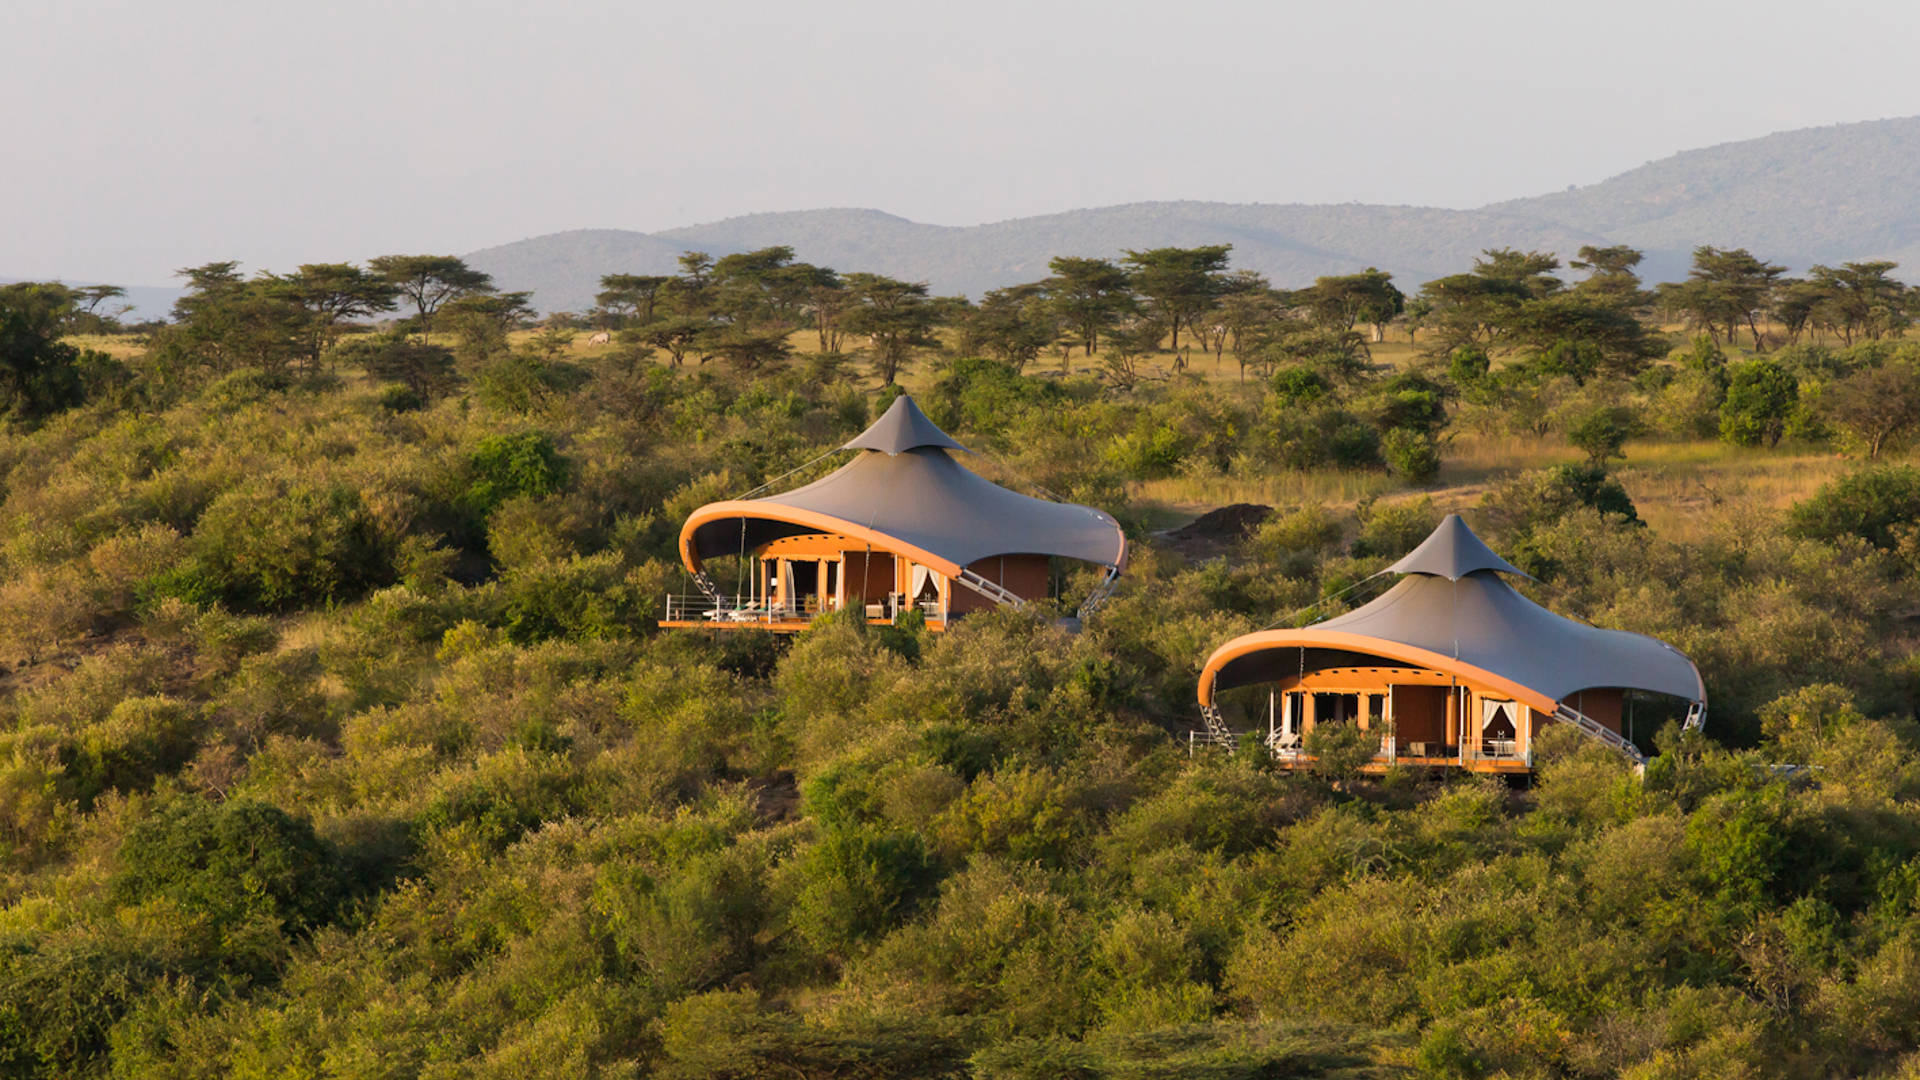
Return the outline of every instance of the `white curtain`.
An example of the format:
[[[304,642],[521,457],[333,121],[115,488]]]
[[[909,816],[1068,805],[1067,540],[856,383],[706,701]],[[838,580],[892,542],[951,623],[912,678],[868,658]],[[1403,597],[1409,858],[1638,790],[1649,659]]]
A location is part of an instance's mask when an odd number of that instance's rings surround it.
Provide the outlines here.
[[[928,582],[932,574],[929,568],[916,564],[912,566],[909,600],[917,601]]]

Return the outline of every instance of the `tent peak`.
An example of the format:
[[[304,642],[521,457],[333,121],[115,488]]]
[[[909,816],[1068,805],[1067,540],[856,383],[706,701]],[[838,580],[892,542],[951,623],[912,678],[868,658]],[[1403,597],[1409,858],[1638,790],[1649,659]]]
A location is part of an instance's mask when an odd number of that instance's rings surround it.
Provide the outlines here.
[[[1497,555],[1471,530],[1457,512],[1447,515],[1430,536],[1411,552],[1388,568],[1390,572],[1402,574],[1426,574],[1456,580],[1474,572],[1485,571],[1509,573],[1532,580],[1531,576]]]
[[[907,394],[902,393],[872,425],[857,437],[844,444],[840,449],[857,449],[879,451],[893,456],[909,450],[929,447],[959,450],[967,449],[943,431],[925,415]]]

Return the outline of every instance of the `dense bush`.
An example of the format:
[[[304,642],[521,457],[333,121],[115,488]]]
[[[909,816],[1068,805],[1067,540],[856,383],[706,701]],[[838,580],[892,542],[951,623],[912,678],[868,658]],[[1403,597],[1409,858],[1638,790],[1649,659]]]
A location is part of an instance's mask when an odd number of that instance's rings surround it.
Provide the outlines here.
[[[676,530],[700,503],[817,478],[896,390],[869,394],[831,354],[757,372],[622,353],[570,363],[558,336],[519,351],[467,312],[463,385],[421,335],[374,337],[326,353],[334,374],[195,355],[180,337],[133,366],[129,388],[0,432],[0,889],[0,1072],[21,1076],[1554,1076],[1900,1075],[1920,1041],[1920,761],[1909,616],[1920,604],[1920,480],[1904,464],[1849,473],[1783,512],[1778,487],[1684,473],[1703,454],[1758,470],[1766,453],[1714,449],[1729,373],[1711,342],[1627,379],[1620,349],[1448,345],[1449,371],[1376,372],[1357,333],[1310,327],[1263,345],[1270,378],[1035,376],[1001,362],[948,356],[914,385],[986,476],[1113,509],[1132,531],[1129,570],[1112,602],[1072,633],[1052,603],[970,616],[941,633],[824,617],[803,635],[658,632],[659,598],[686,589]],[[1198,664],[1233,634],[1336,615],[1379,593],[1375,573],[1420,542],[1453,509],[1538,580],[1513,585],[1566,615],[1668,639],[1699,663],[1713,703],[1705,735],[1680,733],[1673,708],[1635,696],[1624,720],[1654,758],[1640,776],[1613,753],[1557,726],[1542,733],[1533,785],[1358,772],[1371,738],[1352,728],[1318,732],[1319,770],[1283,773],[1248,739],[1238,755],[1188,751]],[[1586,409],[1641,408],[1657,440],[1618,473],[1564,462]],[[1802,410],[1818,388],[1898,360],[1883,347],[1778,354]],[[1250,535],[1160,536],[1174,515],[1233,498],[1273,508]],[[1267,697],[1258,687],[1222,699],[1230,722],[1251,729]],[[1445,455],[1451,488],[1416,495]],[[1062,595],[1083,596],[1094,574],[1069,569]],[[1504,447],[1550,467],[1512,471]]]
[[[214,595],[241,609],[278,610],[317,605],[351,597],[392,578],[389,554],[378,526],[357,492],[342,484],[297,483],[288,485],[252,484],[229,491],[212,502],[200,518],[193,536],[194,561],[159,583],[155,593],[199,601]]]
[[[345,887],[332,849],[316,837],[310,825],[272,806],[246,802],[208,803],[185,797],[172,802],[130,830],[119,852],[120,869],[110,883],[116,901],[135,904],[162,901],[178,906],[185,914],[230,930],[258,917],[288,929],[302,929],[330,920]]]
[[[1892,549],[1920,523],[1920,470],[1910,466],[1886,466],[1860,470],[1833,482],[1793,508],[1790,517],[1792,528],[1801,535],[1829,541],[1851,535],[1883,549]]]

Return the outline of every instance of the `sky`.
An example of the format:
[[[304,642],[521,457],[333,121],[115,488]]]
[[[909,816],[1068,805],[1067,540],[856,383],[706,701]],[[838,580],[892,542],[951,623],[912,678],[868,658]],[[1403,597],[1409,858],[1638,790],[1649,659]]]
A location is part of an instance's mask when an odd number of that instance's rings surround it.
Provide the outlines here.
[[[1369,0],[1365,3],[970,0],[966,3],[529,0],[302,0],[8,0],[0,46],[0,276],[170,285],[174,269],[224,258],[269,271],[395,252],[459,253],[569,228],[663,229],[760,211],[869,206],[923,222],[962,225],[1131,201],[1375,202],[1467,207],[1594,182],[1678,151],[1801,127],[1920,114],[1920,83],[1909,72],[1920,34],[1920,5],[1897,0],[1551,3],[1534,0]]]

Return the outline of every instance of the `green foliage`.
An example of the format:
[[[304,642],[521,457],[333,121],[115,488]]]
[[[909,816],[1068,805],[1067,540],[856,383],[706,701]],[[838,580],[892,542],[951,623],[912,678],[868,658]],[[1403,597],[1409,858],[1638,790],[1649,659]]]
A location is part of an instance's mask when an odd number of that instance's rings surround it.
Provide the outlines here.
[[[0,1073],[28,1076],[636,1076],[1897,1075],[1920,1046],[1920,777],[1910,625],[1920,556],[1920,479],[1900,465],[1850,473],[1783,513],[1768,460],[1691,443],[1718,436],[1729,327],[1646,370],[1632,251],[1582,251],[1586,281],[1561,284],[1552,255],[1499,251],[1403,310],[1450,369],[1375,365],[1347,281],[1288,296],[1253,275],[1203,268],[1182,331],[1240,353],[1261,379],[1162,374],[1174,313],[1103,260],[1057,260],[1054,278],[975,309],[810,267],[777,248],[684,260],[679,275],[610,275],[592,319],[631,340],[570,353],[571,319],[528,341],[514,295],[409,297],[399,337],[327,325],[323,306],[369,276],[324,264],[246,281],[230,263],[194,268],[181,320],[72,408],[0,429],[0,710]],[[1672,702],[1635,694],[1622,720],[1655,757],[1642,772],[1562,724],[1538,732],[1533,784],[1372,773],[1373,736],[1347,724],[1315,730],[1315,769],[1285,770],[1248,739],[1239,754],[1185,753],[1198,665],[1220,642],[1261,625],[1325,619],[1378,593],[1354,586],[1425,538],[1441,512],[1485,491],[1472,523],[1537,580],[1513,586],[1567,616],[1670,640],[1698,663],[1713,704],[1705,733],[1680,731]],[[1127,577],[1097,617],[1068,633],[1054,603],[881,628],[835,613],[802,634],[655,631],[661,596],[686,590],[677,529],[695,507],[770,483],[798,487],[899,392],[901,377],[988,477],[1117,511],[1132,537]],[[1796,386],[1783,434],[1871,453],[1861,395],[1905,356],[1899,319],[1865,310],[1850,348],[1802,345],[1767,356]],[[836,351],[757,363],[736,344],[796,332],[882,360],[855,306],[909,306],[897,380],[869,396]],[[1622,478],[1578,464],[1513,475],[1501,454],[1562,458],[1589,411],[1621,405],[1647,416],[1649,444]],[[1135,353],[1132,381],[1019,371],[1047,319],[1065,340]],[[1250,536],[1162,534],[1169,513],[1244,498],[1277,508]],[[1442,446],[1463,448],[1458,488],[1412,495]],[[944,356],[926,373],[903,364],[974,332],[992,358]],[[1265,686],[1224,694],[1229,724],[1257,727]],[[1798,332],[1845,333],[1836,293],[1823,293]],[[1091,589],[1095,571],[1062,566],[1063,604]],[[725,589],[750,571],[710,563]]]
[[[1332,387],[1326,376],[1312,368],[1301,365],[1289,365],[1275,372],[1270,381],[1272,393],[1280,404],[1291,407],[1300,407],[1313,404],[1331,393]]]
[[[1823,487],[1811,497],[1793,507],[1789,515],[1790,527],[1800,535],[1828,541],[1851,535],[1883,549],[1894,549],[1920,520],[1920,469],[1905,465],[1868,467],[1849,474]]]
[[[282,610],[349,598],[390,579],[391,569],[386,542],[358,493],[344,485],[301,482],[287,485],[258,483],[237,488],[215,499],[202,514],[193,537],[193,562],[152,585],[152,594],[198,601],[213,593],[236,607],[249,610]]]
[[[846,956],[904,922],[920,901],[931,895],[938,879],[930,852],[919,835],[908,832],[881,832],[860,828],[835,828],[809,849],[799,868],[805,883],[795,900],[793,917],[795,925],[812,946],[827,955]]]
[[[1354,544],[1353,554],[1358,557],[1375,557],[1396,558],[1411,551],[1432,532],[1440,520],[1430,496],[1394,502],[1364,502],[1359,509],[1360,533]]]
[[[1284,467],[1303,470],[1327,466],[1355,469],[1381,467],[1381,436],[1374,427],[1343,408],[1322,406],[1308,409],[1269,409],[1265,419],[1264,442],[1274,461]]]
[[[486,436],[479,441],[468,461],[473,478],[466,492],[466,502],[477,513],[484,516],[509,499],[522,496],[542,496],[560,492],[568,483],[569,463],[559,452],[550,436],[540,431],[524,431],[516,433]]]
[[[1106,452],[1107,459],[1115,467],[1127,475],[1141,479],[1153,479],[1173,475],[1181,462],[1187,443],[1181,434],[1169,425],[1163,424],[1137,427],[1132,431],[1115,439]]]
[[[1734,367],[1721,410],[1720,434],[1723,440],[1736,445],[1751,446],[1764,444],[1770,447],[1778,443],[1798,400],[1798,383],[1792,374],[1770,359],[1759,356]]]
[[[242,801],[214,804],[186,797],[172,800],[129,831],[119,853],[119,869],[110,883],[114,898],[122,904],[150,904],[160,900],[176,906],[186,915],[232,931],[257,918],[293,931],[329,922],[346,891],[334,850],[315,836],[311,825],[270,805]]]
[[[0,411],[32,419],[78,403],[84,393],[80,367],[86,362],[80,349],[61,341],[63,322],[73,309],[73,297],[62,287],[18,282],[0,287]]]
[[[1623,444],[1636,432],[1637,418],[1632,409],[1618,405],[1598,405],[1584,411],[1569,424],[1567,432],[1568,442],[1588,455],[1588,465],[1602,469],[1609,459],[1621,457]]]
[[[1381,451],[1388,471],[1408,484],[1417,485],[1432,484],[1438,477],[1442,463],[1438,447],[1432,436],[1413,429],[1396,427],[1388,431],[1382,441]]]
[[[1378,737],[1354,724],[1329,724],[1316,727],[1303,743],[1306,753],[1313,757],[1315,771],[1337,782],[1348,783],[1359,774],[1361,767],[1373,760],[1379,746]]]

